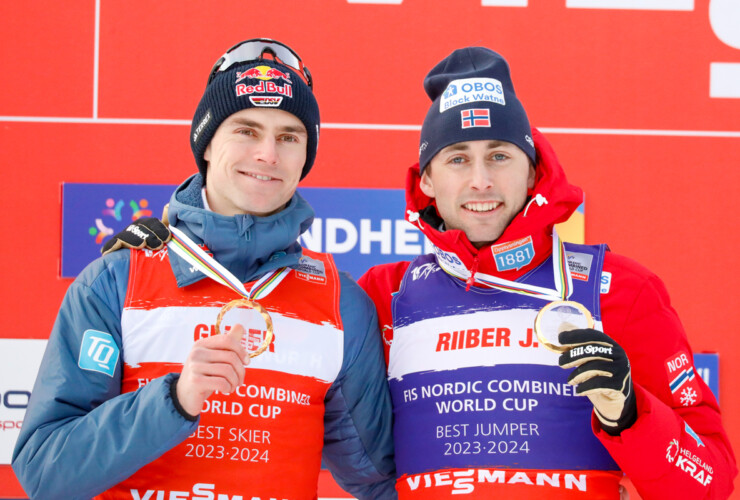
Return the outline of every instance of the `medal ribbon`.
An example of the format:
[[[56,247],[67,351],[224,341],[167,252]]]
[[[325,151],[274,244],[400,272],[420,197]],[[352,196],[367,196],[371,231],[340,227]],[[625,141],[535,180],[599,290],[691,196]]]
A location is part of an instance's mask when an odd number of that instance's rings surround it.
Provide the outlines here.
[[[516,293],[551,301],[565,300],[572,294],[573,288],[571,274],[568,265],[563,243],[553,228],[553,243],[552,258],[555,289],[551,289],[507,280],[483,273],[477,271],[472,277],[474,282],[484,286],[512,293]],[[466,269],[462,271],[455,269],[443,259],[437,258],[437,262],[444,271],[456,278],[466,281],[471,278],[471,273]]]
[[[204,251],[184,233],[175,227],[169,226],[172,236],[167,245],[169,249],[207,276],[249,300],[254,300],[268,296],[289,273],[292,269],[285,267],[276,269],[264,275],[247,291],[243,284],[229,271]]]

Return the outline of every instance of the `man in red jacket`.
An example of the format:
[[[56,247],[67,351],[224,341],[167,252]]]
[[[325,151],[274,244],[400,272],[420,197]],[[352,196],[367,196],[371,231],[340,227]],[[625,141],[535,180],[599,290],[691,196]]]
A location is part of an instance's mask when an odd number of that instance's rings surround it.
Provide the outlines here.
[[[626,473],[644,499],[728,498],[738,469],[713,394],[695,372],[691,347],[661,280],[636,262],[608,251],[607,247],[561,243],[553,226],[569,218],[583,200],[582,191],[569,183],[549,143],[530,123],[513,87],[506,60],[490,49],[471,47],[457,50],[433,68],[423,83],[432,103],[422,128],[419,163],[409,168],[406,217],[434,243],[434,253],[406,262],[375,266],[359,280],[376,305],[383,335],[395,416],[394,433],[399,499],[447,499],[459,494],[476,499],[569,499],[620,498],[620,478]],[[552,322],[555,336],[539,340],[533,326],[540,310],[565,300],[569,301],[541,317],[543,327]],[[561,351],[558,355],[542,347],[542,340]],[[594,319],[581,325],[583,309]]]
[[[430,71],[423,84],[433,103],[422,126],[419,163],[411,167],[407,181],[407,218],[434,243],[434,253],[406,262],[374,266],[359,280],[376,304],[384,338],[395,417],[397,488],[401,499],[436,499],[464,493],[469,498],[620,498],[619,483],[624,472],[644,498],[728,498],[737,469],[714,396],[694,370],[690,345],[661,279],[637,263],[599,246],[562,244],[553,226],[567,219],[583,200],[581,189],[569,184],[549,143],[529,122],[512,84],[507,63],[498,53],[477,46],[453,52]],[[593,315],[593,325],[577,324],[579,305],[567,304],[544,316],[556,331],[548,343],[560,348],[560,355],[544,348],[532,329],[537,315],[545,305],[565,300],[581,304]]]

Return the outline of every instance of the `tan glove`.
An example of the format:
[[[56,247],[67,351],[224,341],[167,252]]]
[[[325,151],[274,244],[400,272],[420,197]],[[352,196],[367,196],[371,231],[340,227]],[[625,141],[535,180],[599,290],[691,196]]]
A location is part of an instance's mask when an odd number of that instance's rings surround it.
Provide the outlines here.
[[[594,329],[581,329],[561,332],[559,336],[560,344],[569,349],[559,357],[559,365],[564,369],[575,368],[568,378],[568,383],[576,387],[576,395],[586,395],[591,401],[604,430],[611,435],[618,435],[624,430],[632,426],[638,417],[631,375],[630,363],[624,350],[612,339],[602,332]]]

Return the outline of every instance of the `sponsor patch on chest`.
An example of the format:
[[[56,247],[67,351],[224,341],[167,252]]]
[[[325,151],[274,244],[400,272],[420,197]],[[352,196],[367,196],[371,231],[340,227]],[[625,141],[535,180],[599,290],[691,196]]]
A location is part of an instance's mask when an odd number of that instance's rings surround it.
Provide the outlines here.
[[[327,281],[325,267],[323,262],[304,255],[300,258],[298,266],[295,269],[295,276],[300,279],[313,283],[326,284]]]
[[[585,253],[573,252],[566,252],[568,265],[572,278],[583,281],[589,281],[593,258],[593,256]]]
[[[515,269],[520,269],[532,262],[535,254],[531,236],[499,245],[493,245],[491,249],[496,263],[497,271],[505,271]]]
[[[433,245],[433,250],[438,263],[442,267],[449,270],[458,275],[467,276],[469,272],[461,260],[454,253],[445,251]]]

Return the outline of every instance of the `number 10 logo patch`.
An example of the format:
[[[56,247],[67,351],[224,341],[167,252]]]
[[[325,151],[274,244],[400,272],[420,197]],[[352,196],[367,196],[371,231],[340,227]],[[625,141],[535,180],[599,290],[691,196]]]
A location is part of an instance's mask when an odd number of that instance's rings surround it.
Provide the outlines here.
[[[99,372],[107,375],[113,377],[119,356],[119,348],[110,334],[103,332],[89,329],[84,332],[80,350],[78,365],[82,369]]]
[[[495,245],[491,247],[498,271],[505,271],[515,269],[519,269],[527,265],[533,260],[535,254],[531,236],[499,245]]]

